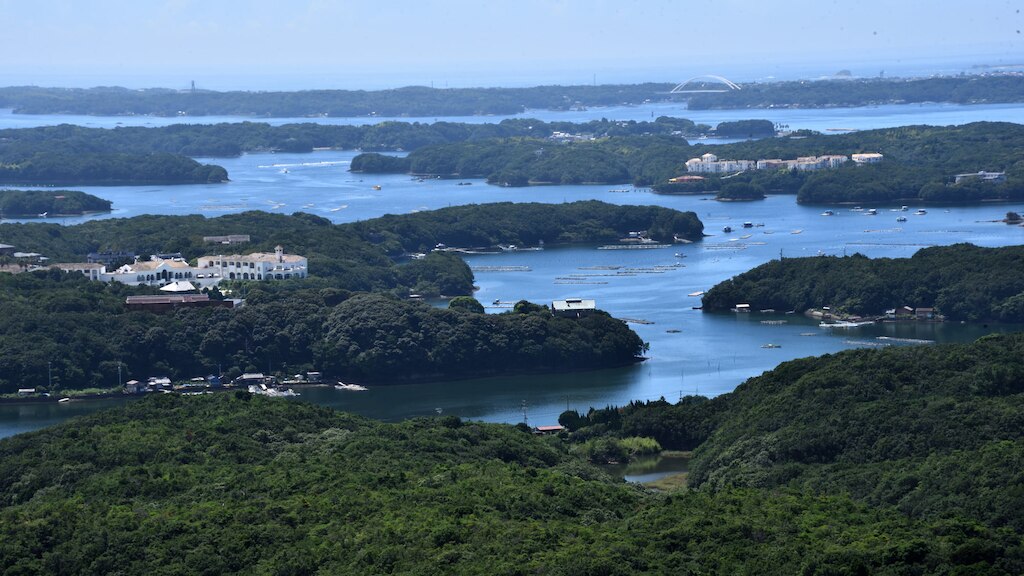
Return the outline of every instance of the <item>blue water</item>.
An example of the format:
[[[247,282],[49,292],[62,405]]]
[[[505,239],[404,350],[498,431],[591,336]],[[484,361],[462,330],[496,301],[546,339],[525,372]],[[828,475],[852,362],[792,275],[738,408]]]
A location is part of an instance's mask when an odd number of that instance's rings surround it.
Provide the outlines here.
[[[529,272],[476,272],[477,298],[484,303],[525,299],[541,302],[576,296],[596,299],[598,306],[616,316],[650,322],[631,325],[650,346],[649,361],[626,368],[591,373],[499,378],[419,385],[377,386],[366,392],[342,392],[327,388],[299,390],[304,399],[387,420],[440,413],[489,421],[522,422],[524,401],[530,424],[552,424],[566,407],[578,409],[695,393],[712,396],[732,390],[736,385],[788,359],[900,342],[876,339],[880,336],[941,342],[970,340],[995,329],[1017,330],[1021,327],[941,325],[881,325],[834,333],[796,315],[706,314],[692,309],[700,298],[687,296],[774,258],[859,252],[874,257],[908,257],[921,247],[966,242],[987,246],[1024,244],[1024,228],[995,222],[1011,210],[1024,213],[1024,203],[930,208],[925,216],[893,212],[896,207],[876,205],[877,217],[839,208],[832,217],[821,216],[822,208],[797,205],[793,196],[771,196],[762,202],[719,203],[702,196],[664,196],[620,186],[565,186],[516,189],[493,187],[474,179],[472,187],[439,180],[417,181],[404,175],[362,176],[347,172],[354,152],[326,151],[308,154],[247,154],[238,158],[214,160],[227,168],[233,181],[219,185],[77,188],[114,201],[112,214],[58,220],[70,226],[94,218],[127,217],[145,213],[218,215],[250,209],[287,213],[306,211],[340,222],[473,203],[504,201],[564,202],[591,198],[619,204],[648,204],[695,211],[704,222],[709,238],[694,244],[654,250],[599,250],[594,246],[467,256],[470,266],[528,266]],[[908,123],[960,123],[982,112],[997,120],[1024,121],[1023,106],[954,107],[934,105],[867,109],[845,116],[835,110],[784,112],[808,116],[806,121],[852,127],[859,117],[878,126]],[[55,405],[0,405],[0,437],[50,425],[65,418],[120,402],[116,400]],[[781,325],[762,324],[760,320],[785,320]],[[745,220],[765,226],[742,229]],[[907,214],[908,222],[895,222],[899,214]],[[728,235],[721,231],[726,224],[736,230]],[[617,265],[618,270],[594,270]]]

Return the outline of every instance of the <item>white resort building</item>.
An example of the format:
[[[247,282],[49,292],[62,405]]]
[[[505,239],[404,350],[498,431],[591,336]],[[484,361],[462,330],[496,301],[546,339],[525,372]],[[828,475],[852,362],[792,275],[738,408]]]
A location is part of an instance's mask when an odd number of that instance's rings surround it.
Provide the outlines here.
[[[838,168],[851,160],[858,164],[875,163],[880,162],[883,156],[877,153],[855,154],[850,157],[843,155],[831,155],[800,157],[791,160],[773,159],[747,160],[719,160],[717,156],[707,152],[699,158],[692,158],[686,161],[687,171],[691,173],[731,173],[752,170],[786,170],[809,171]]]
[[[306,277],[308,264],[305,257],[297,255],[285,254],[282,247],[277,245],[274,253],[253,253],[248,255],[212,256],[206,256],[198,258],[198,270],[216,271],[223,279],[236,280],[279,280]]]
[[[246,255],[206,256],[198,258],[197,266],[192,266],[180,258],[166,259],[156,258],[124,265],[111,272],[107,272],[103,264],[63,263],[50,266],[69,272],[79,272],[94,280],[109,282],[116,281],[129,285],[163,286],[179,281],[187,281],[199,288],[213,287],[223,280],[282,280],[296,278],[307,278],[308,264],[306,257],[284,253],[283,249],[279,244],[273,253],[254,253]]]

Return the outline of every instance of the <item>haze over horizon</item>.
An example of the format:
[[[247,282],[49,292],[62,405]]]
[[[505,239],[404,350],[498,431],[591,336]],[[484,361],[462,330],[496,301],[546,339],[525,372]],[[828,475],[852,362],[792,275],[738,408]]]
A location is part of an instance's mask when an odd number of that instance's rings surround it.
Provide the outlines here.
[[[1024,66],[1021,11],[1013,0],[978,0],[968,9],[951,1],[887,3],[880,0],[826,3],[804,0],[754,4],[740,0],[724,0],[697,4],[658,0],[639,1],[529,0],[481,4],[467,1],[392,2],[303,0],[286,5],[268,0],[208,2],[192,0],[74,2],[69,0],[42,0],[32,3],[0,0],[10,25],[0,41],[0,85],[105,86],[186,88],[193,79],[202,89],[292,90],[306,88],[379,89],[410,85],[449,87],[682,81],[693,75],[718,73],[739,81],[820,77],[848,68],[855,76],[904,76],[971,71],[974,66]]]

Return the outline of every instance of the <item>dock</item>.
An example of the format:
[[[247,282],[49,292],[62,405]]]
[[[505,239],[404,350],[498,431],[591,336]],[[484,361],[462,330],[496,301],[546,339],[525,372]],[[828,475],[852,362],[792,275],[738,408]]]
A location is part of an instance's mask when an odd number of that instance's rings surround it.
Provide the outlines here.
[[[533,270],[528,266],[471,266],[470,269],[474,272],[528,272]]]

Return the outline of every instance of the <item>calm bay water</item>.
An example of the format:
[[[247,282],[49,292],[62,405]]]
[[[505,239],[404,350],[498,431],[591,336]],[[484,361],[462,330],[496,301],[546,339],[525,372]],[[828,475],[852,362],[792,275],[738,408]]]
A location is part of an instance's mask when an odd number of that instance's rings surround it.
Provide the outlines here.
[[[204,159],[226,166],[233,181],[220,185],[77,188],[114,201],[112,214],[60,220],[69,226],[94,218],[127,217],[145,213],[217,215],[255,209],[286,213],[305,210],[339,223],[461,204],[504,201],[565,202],[592,198],[619,204],[650,204],[697,212],[710,236],[695,244],[648,250],[598,250],[596,246],[466,256],[470,266],[527,266],[528,272],[476,272],[477,298],[485,304],[526,299],[541,303],[568,297],[596,298],[598,306],[619,317],[645,321],[631,325],[650,346],[649,361],[627,368],[587,373],[498,378],[418,385],[375,386],[366,392],[341,392],[328,388],[302,389],[300,398],[387,420],[440,413],[487,421],[522,422],[524,403],[530,424],[550,424],[566,407],[579,409],[697,393],[711,396],[730,391],[741,382],[790,359],[864,346],[907,345],[902,340],[967,341],[994,330],[1020,330],[1018,326],[880,325],[840,332],[818,328],[817,323],[795,315],[707,314],[692,309],[700,298],[687,296],[773,258],[861,252],[872,257],[907,257],[922,247],[967,242],[985,246],[1024,244],[1024,228],[995,222],[1009,210],[1024,211],[1024,204],[1002,204],[928,209],[927,216],[895,211],[898,207],[875,205],[878,216],[838,208],[834,217],[821,216],[823,208],[797,205],[793,196],[776,196],[752,203],[721,203],[699,196],[661,196],[643,190],[611,191],[609,186],[568,186],[513,189],[493,187],[475,179],[472,186],[437,180],[419,182],[402,175],[362,176],[347,172],[354,152],[328,151],[309,154],[252,154],[232,159]],[[796,115],[807,115],[808,121],[838,127],[872,127],[915,123],[948,124],[973,121],[979,110],[1003,120],[1024,122],[1024,106],[959,107],[959,112],[942,105],[865,109],[844,116],[835,110],[791,111],[788,119],[774,119],[797,129]],[[0,405],[0,437],[42,427],[122,400],[59,404]],[[662,105],[626,109],[650,114]],[[768,117],[757,111],[743,111],[739,117]],[[745,221],[764,225],[742,229]],[[909,218],[904,224],[895,221],[902,213]],[[109,125],[122,119],[96,119]],[[779,320],[784,324],[763,324],[761,320]],[[0,127],[11,116],[0,115]],[[736,231],[722,233],[727,224]]]

